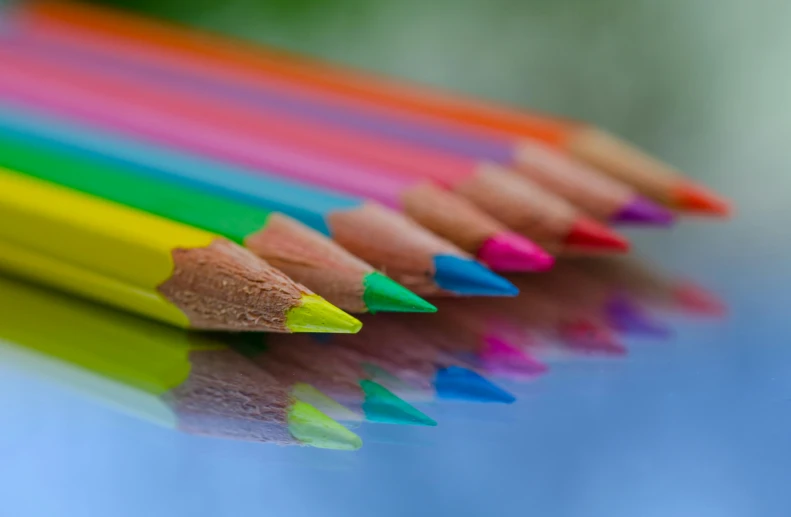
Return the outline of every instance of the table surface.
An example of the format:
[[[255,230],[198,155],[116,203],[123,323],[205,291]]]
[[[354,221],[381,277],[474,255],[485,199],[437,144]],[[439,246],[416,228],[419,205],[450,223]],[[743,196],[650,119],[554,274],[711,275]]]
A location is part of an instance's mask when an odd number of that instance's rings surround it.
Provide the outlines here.
[[[788,516],[791,503],[791,349],[787,345],[791,241],[788,237],[791,126],[790,3],[770,0],[650,0],[564,1],[453,0],[372,2],[366,0],[197,2],[182,0],[162,4],[127,1],[128,5],[374,69],[592,121],[629,138],[736,200],[738,211],[732,222],[686,221],[671,231],[631,231],[640,253],[674,274],[688,276],[720,295],[730,307],[728,317],[718,321],[672,320],[673,337],[663,342],[629,339],[629,355],[618,360],[561,363],[537,383],[508,385],[520,399],[512,406],[444,404],[425,409],[441,423],[436,429],[365,425],[359,431],[366,445],[355,454],[204,439],[160,429],[0,365],[0,516],[172,516],[247,515],[310,516],[533,515],[567,517],[737,516],[760,517]]]

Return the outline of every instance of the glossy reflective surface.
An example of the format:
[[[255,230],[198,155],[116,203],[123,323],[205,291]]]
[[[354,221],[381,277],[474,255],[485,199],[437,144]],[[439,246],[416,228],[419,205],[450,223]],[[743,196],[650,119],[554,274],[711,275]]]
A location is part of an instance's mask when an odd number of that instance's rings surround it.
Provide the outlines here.
[[[149,11],[175,17],[192,8],[192,21],[368,67],[593,121],[639,144],[737,200],[737,216],[732,222],[685,221],[672,231],[632,231],[639,252],[674,277],[688,277],[721,297],[729,308],[725,319],[662,314],[673,335],[667,339],[626,336],[627,356],[551,360],[549,373],[531,382],[499,381],[519,398],[513,405],[448,402],[417,405],[440,424],[435,428],[363,424],[357,430],[366,443],[358,453],[339,453],[205,439],[165,430],[112,411],[34,377],[0,365],[0,449],[4,512],[16,516],[63,515],[97,516],[320,515],[368,516],[435,515],[548,515],[564,517],[740,516],[783,517],[791,504],[787,486],[791,468],[791,349],[787,348],[791,245],[786,225],[791,215],[788,143],[791,135],[791,70],[788,66],[791,34],[785,30],[791,5],[783,1],[531,1],[275,2],[253,8],[255,1],[180,3],[147,6]]]

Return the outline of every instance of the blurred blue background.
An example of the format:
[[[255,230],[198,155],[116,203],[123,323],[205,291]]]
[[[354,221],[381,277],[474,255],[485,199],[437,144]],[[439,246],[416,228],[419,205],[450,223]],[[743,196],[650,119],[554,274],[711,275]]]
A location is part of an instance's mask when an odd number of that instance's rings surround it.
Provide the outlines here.
[[[514,406],[447,404],[425,409],[441,423],[436,429],[365,425],[359,432],[367,444],[355,454],[209,440],[158,429],[0,365],[0,516],[177,516],[244,515],[382,517],[409,515],[607,517],[786,517],[791,511],[791,350],[788,346],[791,270],[789,145],[791,134],[790,2],[779,0],[524,0],[380,0],[209,0],[127,1],[118,5],[388,73],[591,121],[631,140],[736,200],[737,216],[728,223],[688,220],[672,231],[632,232],[639,252],[673,273],[692,277],[727,300],[730,316],[722,322],[674,320],[675,338],[665,342],[632,340],[626,360],[563,363],[534,384],[508,385],[520,398]]]

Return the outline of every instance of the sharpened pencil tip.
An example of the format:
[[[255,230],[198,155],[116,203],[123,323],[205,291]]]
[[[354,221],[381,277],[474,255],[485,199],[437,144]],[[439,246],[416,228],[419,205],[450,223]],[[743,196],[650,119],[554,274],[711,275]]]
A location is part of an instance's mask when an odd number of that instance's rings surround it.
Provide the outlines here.
[[[573,225],[566,238],[565,243],[566,247],[603,252],[627,252],[630,247],[629,243],[625,238],[609,229],[603,225],[591,219],[585,218],[578,218]]]
[[[437,396],[444,399],[460,400],[477,402],[512,403],[516,400],[514,396],[480,375],[466,368],[452,366],[438,370],[434,382]]]
[[[610,221],[614,223],[637,224],[643,225],[666,226],[672,225],[674,221],[674,214],[668,209],[659,205],[652,201],[638,195],[630,202],[619,210],[618,212],[611,216]]]
[[[438,255],[434,257],[435,275],[434,280],[441,289],[463,295],[492,296],[516,296],[519,291],[511,282],[493,272],[481,264],[473,260],[451,255]]]
[[[316,294],[302,294],[301,304],[288,311],[286,325],[292,332],[327,333],[358,333],[362,326],[360,321],[331,304]]]
[[[288,423],[289,433],[305,445],[320,448],[338,450],[358,450],[362,445],[362,440],[355,434],[312,406],[299,400],[295,400],[288,412]]]
[[[372,422],[406,425],[437,426],[435,421],[378,383],[368,380],[361,380],[360,385],[365,395],[365,400],[362,407],[367,419]]]
[[[673,205],[680,210],[703,215],[709,215],[723,217],[728,217],[731,213],[731,206],[728,201],[707,189],[699,185],[687,182],[673,190]]]
[[[500,232],[486,239],[477,252],[477,258],[496,271],[507,272],[537,272],[549,270],[554,264],[554,258],[537,245],[520,235],[510,232]]]
[[[433,313],[437,311],[436,307],[383,274],[376,272],[367,274],[364,280],[364,290],[363,299],[370,313],[387,312]]]

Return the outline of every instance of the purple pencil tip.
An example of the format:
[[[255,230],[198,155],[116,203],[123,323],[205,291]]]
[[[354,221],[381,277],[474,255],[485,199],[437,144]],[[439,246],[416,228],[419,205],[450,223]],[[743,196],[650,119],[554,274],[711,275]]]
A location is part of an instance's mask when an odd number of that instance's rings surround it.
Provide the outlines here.
[[[611,222],[616,223],[667,226],[673,224],[674,220],[674,214],[669,210],[643,197],[636,197],[629,203],[611,217]]]

